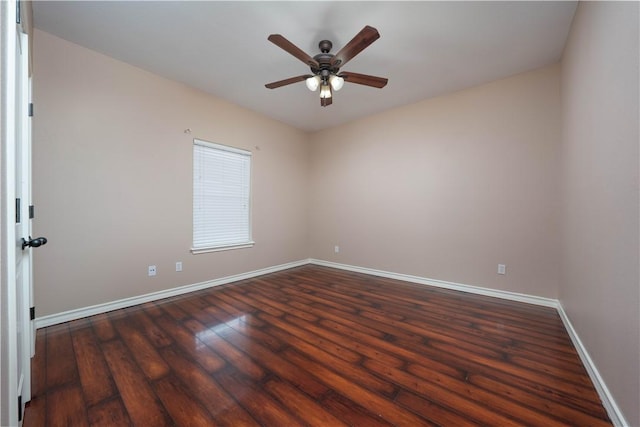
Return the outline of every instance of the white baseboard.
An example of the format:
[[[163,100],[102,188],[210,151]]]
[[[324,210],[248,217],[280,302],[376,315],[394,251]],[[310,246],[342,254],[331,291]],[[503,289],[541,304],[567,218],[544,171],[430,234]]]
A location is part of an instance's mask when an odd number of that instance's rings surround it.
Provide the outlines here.
[[[198,283],[165,290],[115,301],[67,311],[61,313],[35,318],[36,329],[41,328],[115,310],[141,304],[212,287],[226,284],[296,267],[308,264],[308,259],[305,259],[262,269]]]
[[[629,425],[596,367],[588,352],[579,337],[564,309],[560,303],[558,305],[558,312],[571,339],[577,351],[582,362],[585,367],[610,418],[614,426],[624,427]]]
[[[115,310],[208,288],[247,279],[304,265],[311,264],[383,277],[413,283],[459,291],[554,308],[557,310],[578,353],[594,385],[611,420],[615,426],[629,426],[622,413],[572,325],[560,302],[554,299],[457,283],[355,266],[315,259],[306,259],[249,272],[147,294],[139,296],[41,317],[36,319],[36,328],[41,328]]]
[[[363,267],[359,267],[331,262],[322,260],[310,259],[309,263],[339,269],[362,273],[419,284],[454,290],[509,300],[554,308],[558,307],[558,301],[554,299],[535,296],[531,295],[480,287],[428,278],[372,269]]]

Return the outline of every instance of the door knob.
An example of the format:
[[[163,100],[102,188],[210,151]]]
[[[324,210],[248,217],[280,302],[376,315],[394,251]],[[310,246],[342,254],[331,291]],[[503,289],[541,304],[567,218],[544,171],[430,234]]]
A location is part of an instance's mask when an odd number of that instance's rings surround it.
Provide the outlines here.
[[[22,238],[22,250],[23,250],[27,247],[31,247],[36,248],[47,243],[47,239],[44,237],[38,237],[34,239],[32,239],[30,235],[28,240]]]

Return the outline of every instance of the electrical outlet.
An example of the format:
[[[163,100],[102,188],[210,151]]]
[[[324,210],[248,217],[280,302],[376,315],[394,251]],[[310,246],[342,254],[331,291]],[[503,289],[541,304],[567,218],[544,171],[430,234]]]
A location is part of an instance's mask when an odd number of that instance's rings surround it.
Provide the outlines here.
[[[157,270],[155,265],[152,265],[148,266],[148,276],[156,276]]]
[[[506,273],[506,265],[504,264],[498,264],[498,268],[497,273],[501,275],[505,275]]]
[[[182,270],[182,262],[176,262],[176,272],[181,272]]]
[[[334,246],[334,253],[336,253],[336,254],[340,252],[340,249],[338,245]]]

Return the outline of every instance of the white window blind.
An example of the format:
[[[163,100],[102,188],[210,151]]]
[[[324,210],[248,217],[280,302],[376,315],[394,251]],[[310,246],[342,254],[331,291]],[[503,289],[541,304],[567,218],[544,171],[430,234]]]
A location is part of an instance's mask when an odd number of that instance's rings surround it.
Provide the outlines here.
[[[193,147],[193,245],[192,252],[197,253],[252,245],[250,221],[250,184],[251,152],[195,139]]]

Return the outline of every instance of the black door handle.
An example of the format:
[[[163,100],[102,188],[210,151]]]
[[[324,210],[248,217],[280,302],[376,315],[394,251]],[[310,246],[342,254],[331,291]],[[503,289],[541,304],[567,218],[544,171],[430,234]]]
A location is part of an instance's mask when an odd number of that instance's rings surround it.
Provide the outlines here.
[[[27,247],[31,247],[36,248],[47,243],[47,239],[44,237],[38,237],[34,239],[32,239],[30,235],[28,241],[23,238],[22,239],[22,250],[23,250]]]

